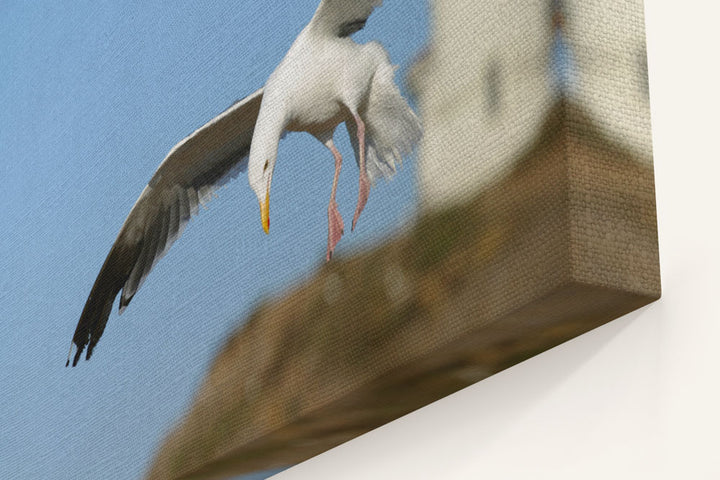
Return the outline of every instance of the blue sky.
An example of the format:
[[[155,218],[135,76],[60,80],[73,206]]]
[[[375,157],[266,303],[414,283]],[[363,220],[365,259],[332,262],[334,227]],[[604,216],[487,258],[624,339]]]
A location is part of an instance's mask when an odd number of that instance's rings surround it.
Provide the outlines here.
[[[273,186],[270,237],[263,234],[256,200],[244,176],[223,188],[151,274],[125,313],[119,318],[115,309],[92,360],[72,369],[63,368],[74,328],[93,282],[125,216],[161,160],[174,144],[235,101],[260,87],[314,11],[318,0],[227,2],[140,2],[132,5],[109,1],[47,2],[3,1],[0,8],[0,206],[0,320],[3,330],[0,346],[0,478],[141,478],[158,444],[187,408],[216,351],[255,303],[306,278],[324,259],[327,229],[326,209],[333,172],[333,159],[321,144],[305,134],[290,134],[281,145]],[[377,242],[408,223],[416,210],[415,165],[412,158],[394,179],[375,188],[355,233],[346,233],[335,254],[347,254]],[[424,1],[390,0],[374,15],[356,40],[380,39],[403,73],[426,40],[428,15]],[[357,196],[357,169],[343,128],[335,136],[347,162],[341,176],[337,202],[348,226]]]

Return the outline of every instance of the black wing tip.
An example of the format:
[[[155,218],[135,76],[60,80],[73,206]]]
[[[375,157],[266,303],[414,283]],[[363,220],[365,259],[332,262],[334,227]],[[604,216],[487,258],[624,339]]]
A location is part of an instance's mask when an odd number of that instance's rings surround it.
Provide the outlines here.
[[[122,315],[126,309],[128,307],[134,296],[134,294],[127,298],[121,297],[118,307],[118,315]]]
[[[70,366],[70,359],[74,345],[76,350],[72,363],[73,367],[77,366],[82,354],[86,351],[86,361],[91,358],[93,350],[103,333],[111,312],[113,304],[129,275],[121,261],[128,256],[127,250],[118,249],[116,242],[109,254],[97,278],[80,316],[71,344],[66,366]],[[135,255],[131,250],[130,255]]]
[[[76,345],[77,349],[72,362],[72,367],[76,367],[85,348],[85,345],[76,344],[74,340],[71,343],[70,351],[67,358],[65,366],[67,368],[70,364],[70,359],[72,355],[73,346]],[[86,360],[89,360],[91,353],[89,348],[86,356]]]

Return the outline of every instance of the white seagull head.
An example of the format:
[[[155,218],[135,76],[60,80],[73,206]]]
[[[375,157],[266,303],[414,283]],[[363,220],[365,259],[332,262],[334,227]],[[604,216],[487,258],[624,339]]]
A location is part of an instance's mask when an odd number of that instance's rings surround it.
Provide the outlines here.
[[[269,115],[269,121],[257,124],[250,151],[248,165],[248,174],[249,184],[257,196],[260,206],[262,226],[265,233],[269,233],[269,194],[278,152],[278,143],[285,126],[284,116],[282,110]],[[278,102],[274,104],[271,102],[268,108],[278,110]],[[264,98],[263,105],[267,103]]]
[[[261,219],[263,228],[266,234],[269,233],[269,195],[273,172],[277,155],[263,159],[259,156],[256,162],[249,161],[248,173],[249,182],[257,197],[260,205]]]

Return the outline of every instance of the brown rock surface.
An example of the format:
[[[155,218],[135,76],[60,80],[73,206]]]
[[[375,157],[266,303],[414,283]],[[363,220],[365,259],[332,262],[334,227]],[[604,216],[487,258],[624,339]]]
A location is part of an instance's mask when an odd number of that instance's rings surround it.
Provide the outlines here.
[[[307,283],[259,307],[231,338],[216,359],[189,412],[159,451],[148,478],[218,478],[297,463],[412,411],[652,301],[660,296],[653,171],[603,134],[579,107],[561,100],[549,113],[547,123],[510,175],[463,206],[422,216],[411,230],[370,251],[349,259],[340,257],[323,266]]]

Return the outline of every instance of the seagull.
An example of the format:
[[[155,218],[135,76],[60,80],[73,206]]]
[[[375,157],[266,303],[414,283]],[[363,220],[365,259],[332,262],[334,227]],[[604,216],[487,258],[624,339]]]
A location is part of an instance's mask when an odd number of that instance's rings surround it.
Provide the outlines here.
[[[258,198],[263,230],[269,234],[269,196],[280,140],[286,132],[307,132],[324,144],[333,155],[335,166],[328,209],[328,231],[326,261],[330,259],[344,231],[344,223],[335,202],[342,157],[333,141],[336,128],[345,122],[359,170],[359,192],[352,224],[353,231],[368,199],[370,188],[377,179],[391,176],[404,157],[413,151],[422,134],[420,122],[394,82],[395,70],[385,49],[378,41],[359,45],[350,36],[362,29],[374,9],[382,5],[382,0],[322,0],[311,20],[294,41],[286,55],[261,89],[238,101],[173,147],[154,174],[127,216],[91,290],[74,333],[66,366],[70,364],[74,345],[77,349],[71,365],[76,366],[85,348],[88,361],[104,330],[116,297],[120,293],[119,314],[124,311],[152,269],[181,234],[190,219],[217,189],[247,169],[249,183]]]

